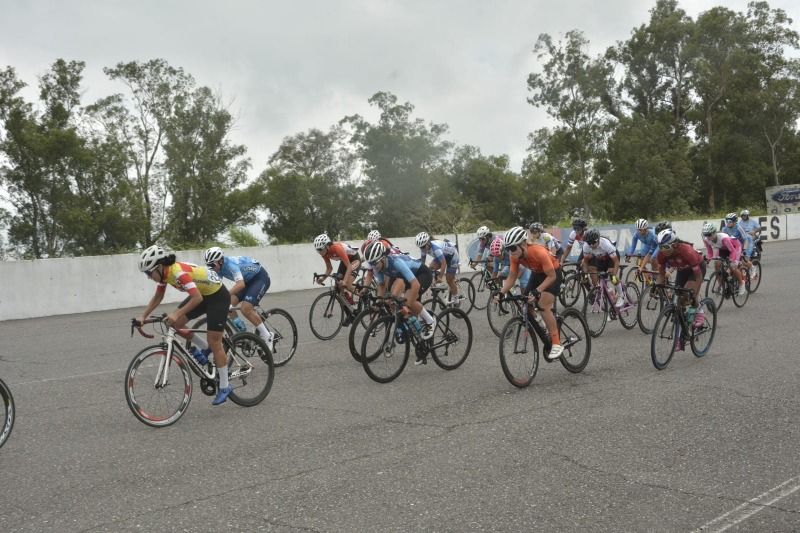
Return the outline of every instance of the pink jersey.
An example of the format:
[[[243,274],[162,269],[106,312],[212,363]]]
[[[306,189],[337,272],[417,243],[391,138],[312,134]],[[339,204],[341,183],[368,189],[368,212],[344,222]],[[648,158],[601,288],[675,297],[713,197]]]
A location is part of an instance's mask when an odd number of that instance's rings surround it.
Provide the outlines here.
[[[721,232],[716,234],[716,243],[712,241],[708,237],[704,237],[703,240],[706,246],[708,257],[719,257],[719,251],[723,249],[729,251],[729,260],[734,263],[738,262],[741,256],[742,249],[738,239]]]

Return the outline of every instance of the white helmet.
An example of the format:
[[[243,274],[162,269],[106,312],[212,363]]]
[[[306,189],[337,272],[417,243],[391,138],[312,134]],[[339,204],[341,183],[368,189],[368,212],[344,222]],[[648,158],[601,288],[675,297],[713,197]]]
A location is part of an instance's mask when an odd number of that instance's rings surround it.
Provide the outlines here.
[[[152,245],[143,251],[140,257],[138,264],[139,270],[142,272],[150,272],[166,255],[165,251],[159,245]]]
[[[490,229],[486,226],[482,226],[480,227],[479,227],[476,233],[478,239],[481,239],[492,233],[491,232]]]
[[[381,259],[385,255],[387,251],[385,245],[380,241],[374,241],[368,245],[364,251],[364,259],[368,262],[375,262]]]
[[[415,245],[420,248],[428,244],[430,240],[430,235],[424,231],[417,234],[415,238]]]
[[[702,229],[702,233],[705,234],[710,234],[715,233],[717,232],[717,228],[715,224],[711,222],[705,222],[703,225]]]
[[[749,210],[745,209],[741,211],[740,215],[741,217],[748,216],[749,218],[750,214]]]
[[[518,226],[510,229],[506,231],[504,238],[505,246],[508,247],[521,244],[526,240],[526,233],[523,227]]]
[[[223,251],[220,247],[214,247],[209,248],[205,251],[204,256],[205,261],[206,265],[215,263],[219,261],[224,258]]]
[[[649,227],[648,221],[645,219],[639,219],[635,221],[635,226],[637,230],[644,229],[648,229]]]
[[[379,231],[377,230],[371,230],[368,234],[367,239],[370,240],[377,240],[381,239],[381,235]]]
[[[676,233],[671,229],[665,229],[658,234],[657,239],[658,245],[666,245],[674,243],[678,238]]]
[[[332,243],[331,239],[324,233],[319,235],[315,238],[313,243],[315,250],[319,251],[323,249],[327,245]]]

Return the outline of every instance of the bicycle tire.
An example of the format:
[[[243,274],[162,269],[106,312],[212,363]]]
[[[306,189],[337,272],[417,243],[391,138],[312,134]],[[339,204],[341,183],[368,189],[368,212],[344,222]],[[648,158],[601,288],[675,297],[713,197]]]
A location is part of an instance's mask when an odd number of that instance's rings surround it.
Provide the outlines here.
[[[759,259],[754,259],[751,261],[754,268],[756,268],[756,272],[755,276],[749,277],[748,286],[748,290],[751,294],[756,292],[760,286],[762,274],[762,266]]]
[[[189,327],[192,329],[204,329],[207,322],[207,316],[202,316],[197,320]],[[229,321],[226,321],[225,326],[224,333],[231,337],[235,332]],[[185,340],[184,346],[189,353],[193,346],[190,340]]]
[[[638,262],[641,258],[634,256],[632,262],[626,270],[624,278],[622,280],[624,286],[631,282],[637,283],[637,277],[636,275]]]
[[[447,308],[437,316],[437,321],[433,336],[430,342],[430,353],[435,363],[441,368],[447,370],[454,370],[463,364],[470,353],[473,337],[471,322],[463,310],[456,308]]]
[[[633,306],[624,311],[618,309],[617,314],[621,324],[624,328],[629,330],[635,328],[638,322],[638,310],[640,298],[640,290],[634,282],[629,282],[623,286],[623,289],[627,303]]]
[[[0,410],[2,426],[0,426],[0,449],[7,442],[13,429],[16,416],[16,406],[10,389],[4,381],[0,379],[0,402],[2,402],[2,406]]]
[[[358,363],[362,363],[360,348],[363,337],[369,326],[381,313],[372,311],[368,308],[362,311],[356,318],[350,328],[348,336],[348,342],[351,355]],[[374,312],[375,317],[370,318]]]
[[[591,336],[595,338],[599,337],[605,329],[608,319],[609,310],[608,307],[608,302],[601,288],[602,287],[596,286],[588,293],[584,307],[584,314],[589,330]]]
[[[257,405],[263,401],[269,393],[273,383],[275,370],[273,358],[271,353],[263,339],[255,333],[247,332],[242,332],[234,335],[228,341],[229,345],[227,351],[230,384],[234,388],[229,397],[237,405],[248,407]],[[240,357],[253,366],[248,374],[240,377],[235,377],[236,373],[247,369]]]
[[[742,274],[744,281],[745,288],[744,293],[740,295],[738,289],[738,285],[733,293],[732,298],[734,304],[738,309],[744,306],[748,300],[750,292],[747,288],[749,281],[749,273],[746,268],[742,270],[739,270]]]
[[[538,370],[539,364],[539,348],[536,334],[530,334],[526,329],[523,317],[516,317],[507,323],[500,337],[499,353],[502,371],[509,383],[518,388],[526,388],[531,384]]]
[[[138,420],[146,425],[153,427],[165,427],[173,424],[179,420],[187,410],[191,400],[193,387],[189,365],[174,346],[169,367],[169,379],[166,387],[158,388],[154,386],[160,374],[167,351],[159,344],[142,349],[132,360],[126,371],[124,385],[127,405]],[[163,410],[156,411],[160,406],[164,406]],[[160,360],[150,358],[160,358]]]
[[[384,384],[393,381],[402,373],[409,359],[411,341],[408,332],[403,332],[404,343],[398,344],[395,340],[395,316],[384,316],[378,318],[368,327],[362,340],[361,353],[361,359],[362,365],[367,375],[376,382]]]
[[[267,328],[273,335],[273,348],[271,351],[274,364],[275,367],[281,367],[290,361],[296,352],[298,341],[298,333],[296,324],[291,314],[284,310],[277,307],[261,312],[260,315]]]
[[[475,295],[473,303],[473,307],[478,310],[484,310],[488,304],[488,301],[491,296],[491,290],[485,281],[483,271],[479,271],[473,274],[471,281],[475,290]],[[474,283],[476,279],[478,279],[478,284]]]
[[[587,365],[591,354],[591,336],[585,318],[576,308],[566,308],[561,315],[559,322],[559,335],[564,351],[559,359],[566,370],[572,373],[581,373]]]
[[[467,277],[462,277],[457,279],[458,292],[461,298],[459,307],[458,308],[463,310],[468,316],[474,306],[475,298],[475,288],[471,280]]]
[[[340,298],[333,291],[328,291],[317,296],[313,302],[309,311],[309,324],[312,332],[319,340],[329,340],[334,338],[340,331],[344,323],[346,314],[345,307]]]
[[[514,304],[508,301],[495,302],[493,297],[489,302],[486,308],[487,319],[490,327],[494,334],[499,338],[503,329],[509,320],[519,315],[519,308]]]
[[[578,304],[584,289],[580,279],[580,275],[576,272],[572,272],[565,277],[559,291],[559,300],[564,308],[574,307]],[[582,304],[585,305],[585,300]]]
[[[717,314],[715,306],[712,299],[704,299],[701,303],[705,308],[705,323],[698,328],[692,323],[691,328],[692,332],[690,342],[693,354],[697,357],[702,357],[707,354],[714,340],[717,324]],[[701,338],[703,342],[700,342]]]
[[[721,275],[721,272],[714,272],[709,278],[706,285],[705,293],[705,297],[710,299],[714,302],[716,310],[720,309],[724,301],[724,295],[726,288],[724,283],[722,287],[718,287],[718,280]],[[713,291],[718,288],[720,291],[718,294]]]
[[[679,337],[680,322],[677,316],[677,312],[674,305],[670,304],[663,309],[656,322],[651,338],[651,359],[656,369],[663,370],[670,362],[676,350]]]
[[[652,334],[656,321],[664,307],[666,302],[661,294],[654,297],[650,296],[649,290],[646,296],[640,296],[639,304],[637,308],[637,319],[640,330],[645,334]]]

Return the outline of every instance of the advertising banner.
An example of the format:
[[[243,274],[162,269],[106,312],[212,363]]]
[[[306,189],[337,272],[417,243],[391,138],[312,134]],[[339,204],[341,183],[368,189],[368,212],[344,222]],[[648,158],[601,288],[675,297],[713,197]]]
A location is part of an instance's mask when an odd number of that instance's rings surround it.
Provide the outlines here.
[[[795,184],[791,185],[785,185],[765,188],[767,207],[767,213],[774,215],[778,215],[796,213],[800,213],[800,184]]]

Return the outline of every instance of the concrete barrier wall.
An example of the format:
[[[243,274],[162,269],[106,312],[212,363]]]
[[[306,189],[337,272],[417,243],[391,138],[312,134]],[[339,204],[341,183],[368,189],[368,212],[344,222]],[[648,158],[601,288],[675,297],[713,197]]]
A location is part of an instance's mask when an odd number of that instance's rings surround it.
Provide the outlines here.
[[[155,290],[155,284],[137,270],[138,253],[121,255],[0,262],[0,279],[7,280],[0,292],[0,320],[16,319],[145,306]],[[225,249],[227,255],[243,255],[257,258],[267,269],[272,280],[270,292],[307,289],[312,288],[312,275],[324,272],[324,263],[310,244]],[[783,240],[800,238],[800,214],[758,216],[764,230],[762,234],[766,240]],[[673,226],[680,237],[701,247],[700,230],[703,220],[673,222]],[[469,270],[467,263],[470,245],[475,249],[475,233],[463,234],[437,235],[436,238],[447,238],[459,245],[462,270]],[[620,250],[627,250],[633,237],[632,225],[599,227],[603,235],[616,239]],[[394,244],[416,257],[420,256],[413,237],[391,239]],[[179,261],[203,264],[202,250],[176,251]],[[186,297],[184,293],[168,288],[164,302],[177,302]],[[549,228],[550,232],[563,241],[569,234],[571,228]],[[361,242],[351,242],[355,247]]]

